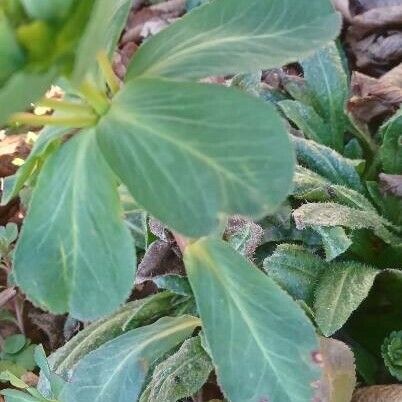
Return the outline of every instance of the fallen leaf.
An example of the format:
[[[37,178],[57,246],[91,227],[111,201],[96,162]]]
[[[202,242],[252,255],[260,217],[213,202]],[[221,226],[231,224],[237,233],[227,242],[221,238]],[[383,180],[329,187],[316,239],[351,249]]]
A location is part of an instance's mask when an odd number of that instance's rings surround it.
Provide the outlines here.
[[[360,388],[355,391],[353,398],[351,402],[402,402],[402,385],[398,385],[378,385]]]
[[[379,176],[380,180],[381,189],[386,193],[392,194],[398,197],[402,198],[402,175],[393,175],[381,173]]]

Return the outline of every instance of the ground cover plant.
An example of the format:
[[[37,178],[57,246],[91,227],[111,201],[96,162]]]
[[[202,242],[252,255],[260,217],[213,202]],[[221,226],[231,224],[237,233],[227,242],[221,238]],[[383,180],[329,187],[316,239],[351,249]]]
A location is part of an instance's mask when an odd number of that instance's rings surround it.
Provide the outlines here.
[[[8,134],[31,128],[32,148],[16,173],[3,181],[2,206],[10,205],[18,197],[27,211],[21,228],[11,222],[0,229],[0,251],[7,282],[0,306],[12,301],[14,314],[4,308],[0,319],[20,329],[1,340],[0,380],[10,387],[2,391],[7,402],[28,401],[138,401],[142,402],[211,401],[256,402],[351,401],[357,385],[354,401],[400,394],[401,355],[402,158],[401,147],[402,111],[385,114],[383,124],[369,125],[351,108],[353,87],[348,61],[340,41],[341,17],[329,0],[237,0],[187,1],[187,14],[144,42],[121,66],[111,61],[117,49],[124,56],[124,41],[134,33],[126,28],[132,17],[132,1],[87,1],[3,0],[0,4],[0,122]],[[59,318],[67,341],[46,349],[24,334],[23,297],[44,314],[39,324],[52,341],[54,316]],[[173,6],[171,2],[151,4],[147,13]],[[45,92],[56,82],[64,95]],[[41,371],[39,383],[26,375]]]

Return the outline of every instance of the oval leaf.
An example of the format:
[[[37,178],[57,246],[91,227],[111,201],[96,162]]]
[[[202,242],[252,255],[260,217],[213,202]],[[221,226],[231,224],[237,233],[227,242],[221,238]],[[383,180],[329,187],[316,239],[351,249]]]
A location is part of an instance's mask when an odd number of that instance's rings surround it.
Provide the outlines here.
[[[97,147],[93,131],[86,131],[70,140],[46,161],[40,174],[32,198],[30,209],[25,221],[15,253],[14,268],[13,272],[17,283],[34,303],[59,314],[69,311],[73,317],[88,320],[113,312],[127,297],[133,284],[135,261],[135,255],[131,237],[122,220],[122,213],[117,192],[115,177],[103,159]]]
[[[194,292],[201,317],[208,347],[216,368],[218,380],[229,400],[233,402],[254,402],[259,401],[282,402],[310,401],[312,395],[311,383],[318,378],[318,367],[313,364],[312,353],[319,348],[314,328],[297,304],[276,284],[224,242],[211,239],[203,239],[187,247],[184,258],[190,282]]]
[[[290,141],[279,116],[273,107],[234,89],[211,85],[192,83],[179,83],[160,80],[141,79],[129,83],[116,97],[108,113],[100,122],[97,128],[99,144],[106,159],[137,201],[154,216],[176,230],[190,237],[197,237],[209,233],[217,226],[219,213],[249,215],[255,217],[260,217],[276,209],[290,191],[293,173],[294,157]]]
[[[334,11],[328,0],[300,0],[294,1],[272,0],[220,0],[211,2],[199,8],[148,41],[140,48],[128,70],[128,79],[140,76],[160,76],[172,78],[192,79],[215,75],[222,75],[252,72],[256,70],[277,67],[295,61],[299,58],[308,55],[311,51],[335,38],[340,28],[340,17]]]
[[[191,335],[194,330],[200,323],[199,319],[191,316],[184,316],[176,318],[165,317],[151,325],[135,329],[108,342],[81,360],[74,371],[71,382],[66,386],[61,399],[66,402],[78,402],[87,401],[108,402],[112,401],[119,402],[136,401],[139,396],[145,379],[150,367],[155,361]]]

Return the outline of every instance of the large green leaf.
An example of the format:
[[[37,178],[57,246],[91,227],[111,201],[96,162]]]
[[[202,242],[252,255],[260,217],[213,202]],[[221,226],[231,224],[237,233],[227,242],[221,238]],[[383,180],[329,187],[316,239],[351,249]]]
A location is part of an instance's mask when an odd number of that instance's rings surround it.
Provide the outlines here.
[[[132,4],[132,0],[96,0],[88,22],[78,45],[73,75],[73,79],[78,85],[86,78],[86,74],[92,74],[94,79],[98,70],[96,59],[97,53],[103,49],[111,56],[125,24]]]
[[[280,66],[307,55],[313,50],[335,38],[340,29],[340,18],[334,11],[328,0],[299,0],[295,1],[283,0],[215,0],[186,15],[183,19],[146,42],[137,53],[128,70],[128,79],[140,76],[158,76],[188,79],[217,75],[252,72],[257,70]]]
[[[209,233],[218,225],[218,213],[237,214],[259,217],[275,210],[290,191],[293,173],[294,159],[293,152],[282,122],[273,107],[234,89],[219,86],[193,83],[178,83],[162,80],[139,79],[131,82],[116,96],[109,111],[97,127],[98,141],[106,159],[140,205],[172,228],[186,235],[195,237]]]
[[[78,402],[87,401],[108,402],[112,401],[121,402],[136,401],[139,396],[149,369],[154,362],[191,335],[194,330],[200,323],[199,319],[191,316],[182,316],[175,318],[165,317],[151,325],[135,329],[108,342],[81,360],[74,371],[71,381],[66,387],[61,398],[64,402]]]
[[[325,336],[329,336],[342,327],[353,312],[367,296],[372,286],[378,271],[370,267],[354,262],[345,262],[341,263],[333,263],[324,271],[315,291],[316,296],[315,303],[316,321]]]
[[[213,366],[210,358],[201,345],[201,341],[200,337],[194,337],[185,341],[181,347],[177,352],[161,363],[155,368],[152,378],[142,395],[139,402],[174,402],[193,395],[203,386],[212,370]]]
[[[328,124],[330,138],[329,142],[324,144],[338,151],[342,151],[344,134],[347,124],[347,119],[344,110],[349,94],[349,89],[347,76],[343,66],[342,60],[337,47],[335,43],[331,43],[317,51],[314,55],[302,61],[302,65],[305,79],[311,92],[314,96],[315,104],[319,113]]]
[[[186,248],[184,258],[190,282],[194,292],[201,317],[208,348],[215,365],[219,383],[230,401],[235,402],[252,402],[269,400],[271,402],[302,402],[310,400],[312,396],[311,383],[317,379],[318,371],[311,358],[312,354],[318,347],[314,329],[300,308],[272,279],[265,275],[223,241],[205,238],[193,243]]]
[[[78,135],[69,141],[47,160],[40,174],[33,194],[29,212],[26,218],[15,253],[14,272],[16,282],[34,303],[55,313],[70,312],[73,317],[84,319],[93,319],[111,312],[124,302],[130,291],[133,283],[135,260],[135,254],[130,234],[122,222],[122,213],[117,192],[115,177],[105,162],[97,147],[94,131],[90,130]]]

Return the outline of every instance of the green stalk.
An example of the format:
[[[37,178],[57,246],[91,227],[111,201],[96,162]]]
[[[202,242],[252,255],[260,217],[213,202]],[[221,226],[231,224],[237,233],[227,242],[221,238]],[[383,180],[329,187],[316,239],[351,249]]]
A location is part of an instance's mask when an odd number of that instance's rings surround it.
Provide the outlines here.
[[[120,81],[114,72],[106,52],[102,50],[97,55],[97,60],[102,73],[105,80],[112,94],[115,95],[119,91],[120,87]]]
[[[86,99],[86,100],[96,112],[99,115],[104,115],[109,108],[110,104],[109,100],[105,94],[89,81],[85,81],[80,85],[80,90]]]
[[[67,115],[63,116],[55,115],[49,115],[39,116],[29,113],[16,113],[11,116],[9,120],[9,124],[21,124],[39,127],[47,125],[67,127],[78,128],[90,127],[95,125],[97,121],[97,116],[93,114],[81,115]]]
[[[44,98],[36,105],[46,107],[53,109],[57,111],[75,113],[82,114],[86,114],[93,115],[93,109],[89,106],[82,104],[75,103],[59,100]]]

